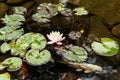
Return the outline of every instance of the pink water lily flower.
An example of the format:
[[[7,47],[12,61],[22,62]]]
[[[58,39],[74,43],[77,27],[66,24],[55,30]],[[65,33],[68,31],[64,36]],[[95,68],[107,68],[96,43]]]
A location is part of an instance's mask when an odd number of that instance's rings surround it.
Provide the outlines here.
[[[65,37],[61,37],[64,35],[59,33],[61,32],[57,31],[53,31],[48,35],[47,36],[50,41],[49,40],[48,44],[54,44],[55,43],[59,45],[62,45],[62,42],[61,41],[65,39]]]

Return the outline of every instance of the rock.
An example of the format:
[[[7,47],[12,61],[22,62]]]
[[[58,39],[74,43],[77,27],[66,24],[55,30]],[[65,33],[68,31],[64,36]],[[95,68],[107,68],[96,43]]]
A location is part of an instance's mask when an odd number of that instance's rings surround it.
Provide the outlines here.
[[[111,25],[116,23],[119,22],[120,22],[120,1],[118,0],[98,0],[100,1],[96,0],[91,0],[93,1],[89,0],[81,0],[80,2],[80,6],[84,6],[87,10],[96,15],[103,18],[103,20],[104,18],[106,22]]]
[[[46,3],[58,3],[60,1],[58,0],[34,0],[37,4]]]
[[[7,3],[10,4],[20,4],[25,0],[7,0]]]
[[[0,2],[0,18],[4,16],[7,11],[8,11],[9,7],[8,5],[2,2]]]
[[[108,37],[114,39],[116,38],[112,36],[110,32],[102,22],[101,19],[96,16],[92,16],[91,18],[90,16],[90,28],[89,32],[90,34],[94,34],[96,37],[100,38],[104,37]]]
[[[28,10],[34,3],[33,1],[29,1],[25,3],[24,2],[23,7],[24,7]]]
[[[117,37],[120,37],[120,24],[118,25],[114,27],[113,26],[112,33],[113,35]]]
[[[0,0],[0,2],[3,2],[7,0],[5,0]]]

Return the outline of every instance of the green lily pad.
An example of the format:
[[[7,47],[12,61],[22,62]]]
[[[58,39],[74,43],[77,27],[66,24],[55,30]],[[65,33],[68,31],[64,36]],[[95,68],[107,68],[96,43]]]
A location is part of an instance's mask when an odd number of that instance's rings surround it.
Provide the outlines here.
[[[25,52],[26,54],[26,49],[28,48],[41,50],[44,49],[47,43],[46,40],[44,36],[38,33],[27,33],[25,34],[18,39],[17,41],[12,43],[12,47],[11,51],[12,55],[16,55],[20,54],[20,56],[24,56]]]
[[[0,29],[0,35],[8,34],[14,31],[19,28],[21,27],[19,26],[5,26],[1,28]]]
[[[0,35],[0,40],[8,41],[9,40],[15,40],[21,36],[24,32],[24,30],[22,29],[18,29],[20,30],[16,30],[10,33],[2,35]]]
[[[107,38],[101,38],[101,43],[99,42],[95,42],[97,41],[92,42],[91,46],[94,52],[95,52],[100,55],[107,56],[112,56],[118,53],[119,49],[119,44],[115,41],[113,39]]]
[[[41,23],[45,23],[50,22],[49,17],[51,16],[49,14],[45,15],[47,14],[39,13],[37,13],[33,15],[32,18],[33,20],[38,22]]]
[[[72,11],[75,11],[75,15],[81,15],[79,16],[84,15],[88,15],[89,12],[87,10],[86,11],[84,7],[79,7],[77,8],[76,8]]]
[[[0,64],[0,70],[2,70],[6,68],[8,66],[3,65],[1,61]]]
[[[5,15],[5,17],[0,19],[8,26],[18,26],[22,24],[22,21],[25,21],[25,19],[23,15],[15,14],[11,15]]]
[[[5,53],[10,50],[10,45],[6,42],[5,42],[1,45],[0,49],[2,53]]]
[[[15,71],[21,68],[22,64],[22,62],[21,58],[15,57],[11,57],[6,59],[1,63],[4,65],[8,66],[8,69],[6,70],[11,71]]]
[[[84,48],[77,46],[72,46],[68,49],[70,50],[64,50],[62,54],[64,58],[70,61],[77,62],[81,62],[86,61],[87,57],[88,54]]]
[[[28,11],[27,10],[27,9],[23,7],[14,7],[14,13],[17,14],[23,14]]]
[[[6,73],[0,74],[0,80],[10,80],[10,75],[7,71]]]
[[[27,52],[25,56],[26,58],[27,63],[34,66],[38,66],[46,63],[50,60],[51,56],[50,52],[48,50],[44,50],[41,52],[38,51],[40,50],[31,50]]]

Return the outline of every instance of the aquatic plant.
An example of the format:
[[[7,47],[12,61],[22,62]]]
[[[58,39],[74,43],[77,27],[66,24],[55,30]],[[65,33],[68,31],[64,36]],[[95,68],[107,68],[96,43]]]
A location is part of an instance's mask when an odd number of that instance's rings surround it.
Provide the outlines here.
[[[27,9],[23,7],[19,6],[21,7],[13,7],[15,15],[16,14],[21,14],[21,15],[27,12]]]
[[[0,80],[10,80],[10,75],[7,71],[6,73],[0,74]]]
[[[79,16],[83,15],[87,15],[88,13],[89,12],[82,7],[79,7],[72,10],[73,9],[67,8],[66,8],[64,4],[60,3],[56,4],[48,3],[43,3],[39,5],[37,9],[37,13],[33,14],[32,17],[33,20],[38,22],[41,23],[46,23],[50,22],[50,18],[54,17],[55,16],[60,13],[61,14],[64,16],[73,16],[74,15],[73,11],[74,13],[75,11],[75,15],[81,15]]]
[[[72,10],[68,8],[66,8],[64,4],[60,3],[58,4],[56,4],[56,5],[58,12],[65,16],[72,16],[73,14],[72,15]]]
[[[33,20],[38,22],[41,23],[46,23],[51,21],[49,19],[54,16],[57,15],[58,11],[57,13],[57,8],[55,7],[56,6],[50,3],[42,3],[44,4],[40,4],[37,9],[37,13],[33,14],[32,17]]]
[[[48,13],[47,15],[43,13],[37,13],[33,15],[32,14],[32,18],[35,22],[36,21],[40,23],[45,23],[50,22],[49,18],[50,16]]]
[[[81,62],[86,61],[87,57],[88,59],[87,55],[88,55],[87,51],[83,48],[78,46],[72,46],[74,45],[70,46],[68,50],[64,50],[62,54],[63,58],[66,60],[73,62]]]
[[[55,43],[59,45],[62,45],[61,41],[65,39],[65,37],[61,37],[64,35],[59,33],[61,32],[57,31],[59,32],[55,31],[53,31],[48,35],[47,33],[47,36],[50,41],[49,40],[48,44],[54,44]]]
[[[2,70],[7,67],[7,70],[10,71],[15,71],[21,68],[22,64],[22,59],[17,57],[11,57],[6,59],[1,63],[0,68],[1,66],[0,70]]]
[[[25,22],[25,20],[24,16],[16,14],[8,15],[6,14],[4,18],[1,18],[1,19],[3,22],[4,23],[8,26],[17,26],[21,25],[24,20]]]
[[[18,29],[18,28],[20,28],[20,26],[5,26],[5,27],[0,28],[0,40],[3,40],[3,41],[14,40],[18,38],[24,33],[24,30],[22,28],[21,29]],[[17,29],[18,29],[18,30]]]
[[[119,44],[114,40],[110,38],[101,38],[101,42],[99,42],[93,41],[91,44],[91,48],[92,46],[93,51],[100,55],[107,56],[112,56],[118,53],[119,49]]]
[[[75,8],[73,11],[75,12],[75,15],[80,15],[78,16],[84,15],[88,15],[89,12],[87,10],[86,11],[84,7],[77,7],[79,8]]]
[[[51,57],[51,55],[49,51],[45,49],[44,49],[47,43],[45,37],[42,35],[38,33],[27,33],[23,35],[15,41],[16,40],[14,40],[9,43],[6,42],[1,45],[1,52],[4,53],[5,53],[10,50],[12,55],[16,55],[14,56],[21,55],[19,56],[24,57],[26,58],[26,62],[27,62],[32,65],[37,66],[37,65],[41,65],[49,61]],[[31,48],[28,50],[26,49]]]
[[[27,63],[34,66],[38,66],[46,63],[49,61],[50,61],[51,57],[51,55],[49,51],[48,50],[44,50],[40,52],[39,50],[32,50],[34,49],[30,50],[25,54],[27,55],[25,55]]]

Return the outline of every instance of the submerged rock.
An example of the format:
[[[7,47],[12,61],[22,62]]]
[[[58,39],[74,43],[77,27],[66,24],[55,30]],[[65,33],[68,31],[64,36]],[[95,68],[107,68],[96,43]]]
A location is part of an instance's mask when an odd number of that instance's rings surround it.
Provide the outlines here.
[[[9,7],[6,3],[0,2],[0,17],[3,17],[7,11],[8,11]]]
[[[102,0],[96,1],[98,0],[91,0],[93,1],[89,0],[80,0],[80,6],[84,6],[87,10],[96,15],[103,18],[104,19],[106,19],[104,20],[110,24],[113,24],[117,22],[120,22],[120,13],[119,15],[120,11],[120,6],[119,8],[120,3],[119,0]]]
[[[7,3],[10,4],[20,4],[24,1],[26,0],[7,0]]]
[[[24,6],[27,10],[28,9],[35,3],[33,1],[30,1],[26,2],[24,5],[23,3],[23,8]]]
[[[102,22],[101,19],[96,16],[94,16],[90,18],[90,24],[91,22],[90,27],[89,34],[93,34],[97,37],[100,38],[104,37],[108,37],[113,39],[117,39],[115,37],[111,35],[111,33]]]
[[[120,24],[118,25],[114,27],[113,26],[112,33],[113,35],[117,37],[120,37]]]

